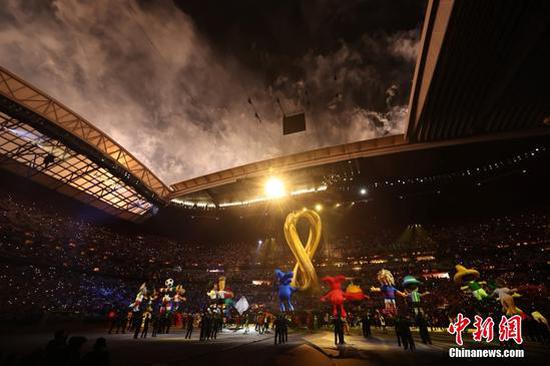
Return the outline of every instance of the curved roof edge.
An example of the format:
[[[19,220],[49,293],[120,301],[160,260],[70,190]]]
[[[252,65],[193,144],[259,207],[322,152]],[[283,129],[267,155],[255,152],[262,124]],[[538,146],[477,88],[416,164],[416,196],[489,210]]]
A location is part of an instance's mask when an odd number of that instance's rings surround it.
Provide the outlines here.
[[[170,189],[151,171],[131,154],[106,134],[82,117],[42,91],[0,66],[0,94],[44,118],[60,128],[74,136],[100,153],[125,171],[129,173],[155,195],[164,201],[170,193]]]
[[[297,169],[336,162],[361,157],[391,153],[401,148],[407,144],[404,134],[397,134],[373,139],[322,148],[255,162],[190,179],[171,185],[172,191],[170,198],[176,198],[191,193],[221,185],[234,182],[240,179],[254,177],[269,174],[274,174]]]

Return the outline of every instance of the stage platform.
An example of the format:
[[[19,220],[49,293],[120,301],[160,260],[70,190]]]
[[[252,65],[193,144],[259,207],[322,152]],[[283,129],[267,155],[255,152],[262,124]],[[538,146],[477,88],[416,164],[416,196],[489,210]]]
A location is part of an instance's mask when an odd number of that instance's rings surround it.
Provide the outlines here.
[[[449,363],[456,364],[517,364],[543,365],[549,349],[537,344],[529,343],[525,344],[525,358],[509,359],[480,359],[449,358],[448,348],[454,346],[453,338],[443,332],[432,332],[432,345],[425,345],[421,343],[417,333],[413,333],[416,343],[416,352],[410,352],[398,347],[393,329],[388,329],[386,333],[374,328],[372,337],[366,339],[361,336],[358,329],[352,329],[351,335],[346,336],[346,345],[335,347],[333,333],[329,330],[322,330],[314,332],[302,331],[290,331],[288,343],[281,345],[274,345],[273,333],[260,335],[253,331],[246,335],[241,331],[225,330],[219,334],[217,339],[203,342],[198,340],[199,333],[196,329],[191,340],[184,339],[184,330],[176,329],[170,334],[159,335],[155,338],[135,339],[129,334],[108,334],[101,328],[95,327],[87,329],[68,329],[71,335],[82,335],[88,339],[83,349],[86,353],[98,337],[105,337],[111,357],[112,365],[165,365],[169,366],[192,365],[231,365],[304,366],[309,365],[322,366],[339,365],[344,366],[367,365],[444,365]],[[20,356],[45,346],[52,334],[43,330],[20,330],[13,334],[2,333],[0,340],[3,355],[13,352]],[[466,341],[464,347],[469,349],[480,346]],[[483,347],[497,349],[498,343]]]

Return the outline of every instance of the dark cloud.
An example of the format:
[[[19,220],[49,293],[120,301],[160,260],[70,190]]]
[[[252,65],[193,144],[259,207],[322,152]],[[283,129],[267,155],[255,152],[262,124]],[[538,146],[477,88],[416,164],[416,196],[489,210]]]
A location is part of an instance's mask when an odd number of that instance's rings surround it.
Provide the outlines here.
[[[185,1],[174,3],[167,1],[28,1],[6,0],[0,10],[0,53],[3,65],[57,98],[105,131],[135,155],[168,183],[241,164],[299,151],[402,132],[408,94],[415,62],[422,3],[404,2],[400,13],[394,2],[360,1],[201,2]],[[282,137],[281,132],[281,112],[276,101],[278,97],[286,111],[305,111],[308,125],[307,132]],[[399,89],[390,111],[386,114],[386,90],[394,83]]]

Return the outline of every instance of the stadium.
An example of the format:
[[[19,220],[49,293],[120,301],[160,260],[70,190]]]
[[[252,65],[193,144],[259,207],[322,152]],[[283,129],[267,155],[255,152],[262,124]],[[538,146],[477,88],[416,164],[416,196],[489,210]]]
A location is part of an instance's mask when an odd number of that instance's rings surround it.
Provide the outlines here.
[[[325,58],[298,50],[302,37],[279,47],[289,53],[277,60],[276,46],[263,48],[261,34],[245,52],[259,52],[265,75],[295,52],[301,56],[287,65],[294,73],[297,60],[327,67],[330,81],[344,87],[319,110],[317,104],[329,82],[316,91],[294,83],[300,96],[285,92],[283,77],[272,78],[269,104],[251,90],[253,69],[237,76],[243,84],[234,90],[206,88],[225,97],[243,89],[246,114],[230,110],[233,100],[212,112],[253,121],[226,127],[206,119],[199,129],[172,113],[188,134],[170,141],[175,127],[158,124],[146,131],[125,103],[132,98],[115,84],[99,82],[99,99],[87,94],[90,75],[81,70],[73,90],[64,77],[78,59],[83,69],[104,46],[77,42],[86,58],[61,58],[62,40],[47,32],[53,25],[39,17],[51,9],[57,18],[68,15],[72,25],[92,24],[81,33],[115,39],[100,29],[110,11],[123,19],[108,2],[90,6],[98,24],[81,14],[86,9],[57,2],[30,11],[11,3],[0,15],[9,30],[0,32],[0,98],[0,274],[2,281],[0,363],[8,365],[205,365],[227,363],[243,365],[349,365],[478,363],[523,362],[543,364],[550,346],[550,194],[550,92],[550,5],[540,0],[518,2],[431,0],[418,2],[412,23],[417,29],[405,92],[397,82],[381,93],[378,110],[356,105],[354,115],[364,116],[363,132],[333,121],[349,116],[346,91],[372,87],[337,75],[342,71]],[[196,34],[220,36],[192,53],[206,59],[216,44],[243,37],[227,25],[233,15],[260,17],[261,28],[272,26],[265,20],[288,15],[280,24],[302,30],[291,3],[264,5],[271,15],[258,4],[220,5],[220,18],[207,5],[174,1],[155,5],[132,1],[120,9],[131,18],[131,27],[109,28],[114,32],[138,34],[139,43],[128,39],[119,49],[146,47],[163,69],[171,69],[168,36],[179,33],[172,22],[191,22]],[[325,10],[338,19],[338,30],[356,18],[385,20],[385,12],[413,12],[413,5],[367,1],[347,5],[302,5],[304,22]],[[155,117],[166,107],[154,103],[157,97],[172,108],[172,95],[160,88],[138,103]],[[325,35],[319,28],[315,32],[346,51],[346,72],[368,55],[353,56],[352,42]],[[200,120],[201,95],[178,83],[178,92],[194,107],[192,117]],[[136,70],[147,75],[147,55],[139,53],[114,74]],[[156,71],[136,82],[140,91],[172,82]],[[58,58],[30,61],[40,53],[28,43],[35,37],[51,48]],[[372,47],[376,39],[395,39],[361,35],[359,43]],[[150,147],[157,129],[164,154]],[[405,62],[381,59],[385,71]],[[226,146],[218,136],[230,136],[238,142]],[[236,29],[257,29],[243,20]],[[38,24],[38,31],[27,38],[30,24]],[[51,62],[62,68],[51,77]],[[182,174],[177,161],[191,167]],[[218,66],[205,62],[214,75]],[[182,74],[202,73],[191,67]],[[270,123],[270,102],[276,118]],[[31,21],[24,27],[18,17]],[[224,65],[236,62],[227,56]]]

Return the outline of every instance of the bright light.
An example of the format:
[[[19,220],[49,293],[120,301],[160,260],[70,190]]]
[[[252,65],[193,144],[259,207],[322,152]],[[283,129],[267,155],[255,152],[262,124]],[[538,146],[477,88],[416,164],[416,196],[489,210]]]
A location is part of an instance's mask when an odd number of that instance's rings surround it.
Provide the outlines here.
[[[286,191],[283,183],[280,179],[275,177],[271,177],[266,181],[265,186],[265,191],[266,195],[270,198],[279,198],[285,195]]]
[[[316,204],[315,206],[315,210],[319,212],[323,209],[323,206],[320,204]]]
[[[258,240],[258,245],[262,245],[263,243],[263,241],[262,240]]]
[[[367,193],[367,189],[365,188],[361,188],[359,192],[361,195],[366,195]]]

